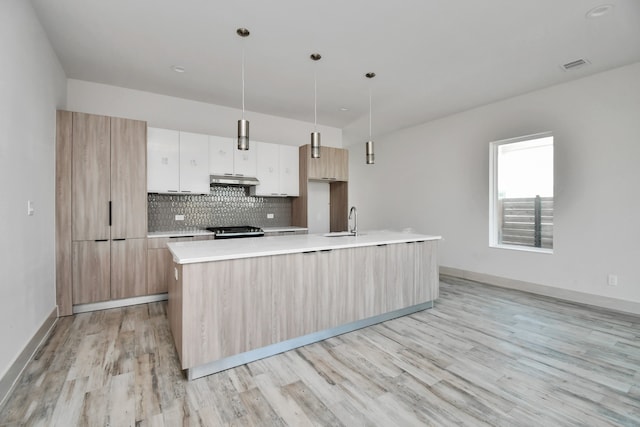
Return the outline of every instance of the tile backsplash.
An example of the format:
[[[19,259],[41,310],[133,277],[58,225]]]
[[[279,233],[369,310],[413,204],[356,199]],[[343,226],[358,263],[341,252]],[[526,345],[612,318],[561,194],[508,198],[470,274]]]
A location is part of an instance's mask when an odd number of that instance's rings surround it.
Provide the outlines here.
[[[248,195],[248,187],[220,186],[213,186],[210,194],[202,195],[188,195],[148,194],[148,227],[150,232],[163,231],[192,231],[205,228],[209,226],[222,226],[249,225],[262,227],[287,226],[291,224],[291,199],[276,197],[256,197]],[[175,220],[176,215],[184,215],[184,220]],[[275,216],[271,219],[267,218],[268,213]]]

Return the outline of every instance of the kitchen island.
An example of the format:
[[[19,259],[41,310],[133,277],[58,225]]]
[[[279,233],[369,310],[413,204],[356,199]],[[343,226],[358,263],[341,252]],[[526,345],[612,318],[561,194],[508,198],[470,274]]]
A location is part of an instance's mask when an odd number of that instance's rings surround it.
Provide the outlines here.
[[[168,315],[171,329],[183,369],[187,370],[188,379],[194,379],[363,327],[432,307],[438,295],[437,243],[440,237],[387,231],[364,232],[356,236],[328,237],[321,235],[301,235],[170,243],[168,247],[173,257],[172,279],[169,285]]]

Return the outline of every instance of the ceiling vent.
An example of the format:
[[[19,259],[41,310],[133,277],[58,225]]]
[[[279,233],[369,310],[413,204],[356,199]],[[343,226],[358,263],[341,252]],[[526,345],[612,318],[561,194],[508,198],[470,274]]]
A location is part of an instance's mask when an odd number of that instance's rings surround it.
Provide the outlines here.
[[[585,66],[590,64],[589,60],[583,59],[579,59],[574,61],[572,61],[564,64],[560,67],[565,71],[568,71],[577,69]]]

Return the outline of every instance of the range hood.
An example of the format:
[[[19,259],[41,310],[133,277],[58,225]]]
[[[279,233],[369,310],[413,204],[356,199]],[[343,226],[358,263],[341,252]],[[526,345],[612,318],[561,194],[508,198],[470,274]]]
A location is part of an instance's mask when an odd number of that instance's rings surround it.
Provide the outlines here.
[[[257,178],[240,175],[223,174],[225,175],[210,175],[210,186],[218,185],[239,186],[254,186],[260,183]]]

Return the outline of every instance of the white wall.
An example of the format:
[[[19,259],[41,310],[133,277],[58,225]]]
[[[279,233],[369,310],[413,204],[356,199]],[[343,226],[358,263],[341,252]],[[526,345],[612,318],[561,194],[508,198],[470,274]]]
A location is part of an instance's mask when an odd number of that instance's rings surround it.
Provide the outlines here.
[[[66,77],[29,2],[22,0],[3,0],[0,4],[0,99],[0,180],[2,187],[0,234],[2,241],[0,245],[0,338],[0,378],[6,371],[55,307],[54,201],[55,197],[55,108],[64,106],[66,93]],[[27,200],[34,200],[35,214],[27,217]]]
[[[350,204],[357,204],[361,228],[414,228],[422,233],[442,235],[440,265],[469,271],[635,302],[640,301],[640,62],[631,65],[502,101],[376,138],[376,165],[364,165],[364,140],[344,129],[344,143],[350,150]],[[552,130],[555,137],[555,192],[554,255],[488,248],[489,141]],[[619,286],[610,288],[606,285],[608,273],[618,274]]]
[[[143,120],[147,121],[149,126],[195,132],[228,137],[237,136],[237,122],[241,117],[241,110],[195,101],[135,90],[78,80],[68,79],[67,110],[107,115]],[[301,121],[247,111],[244,117],[250,121],[250,140],[298,146],[310,143],[310,134],[313,130],[313,124]],[[342,147],[342,129],[318,125],[323,144],[328,146]]]

